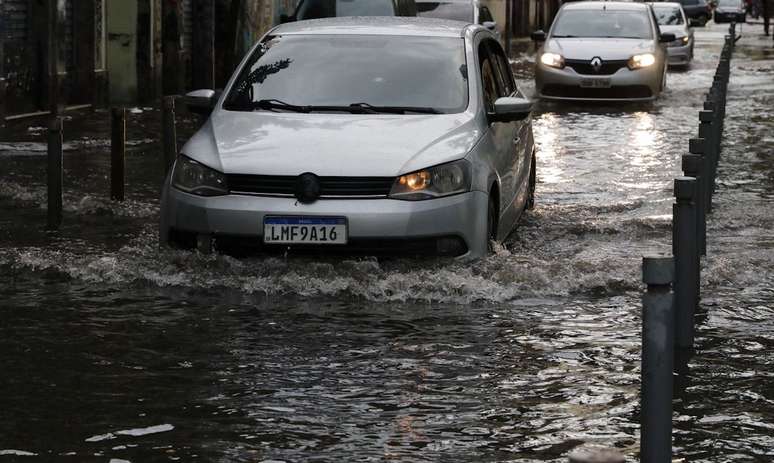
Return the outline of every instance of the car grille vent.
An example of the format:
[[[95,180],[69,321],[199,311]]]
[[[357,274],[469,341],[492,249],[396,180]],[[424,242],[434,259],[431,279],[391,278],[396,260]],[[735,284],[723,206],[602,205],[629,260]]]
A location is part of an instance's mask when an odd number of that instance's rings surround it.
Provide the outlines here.
[[[565,65],[574,69],[578,74],[587,75],[611,75],[615,73],[620,69],[627,66],[629,60],[615,60],[605,61],[604,60],[598,71],[594,69],[589,60],[566,60]]]
[[[318,177],[320,184],[320,198],[348,197],[387,197],[395,181],[394,177]],[[273,176],[261,175],[227,174],[227,180],[230,191],[236,193],[275,196],[294,196],[298,176]]]

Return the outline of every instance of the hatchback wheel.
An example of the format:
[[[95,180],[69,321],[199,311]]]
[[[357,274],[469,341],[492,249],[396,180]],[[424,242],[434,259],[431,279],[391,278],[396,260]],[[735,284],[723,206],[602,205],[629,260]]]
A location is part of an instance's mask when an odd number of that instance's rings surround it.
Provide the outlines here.
[[[525,205],[525,209],[533,209],[535,205],[536,176],[536,157],[534,153],[533,153],[532,157],[530,175],[529,179],[528,194],[527,200]]]
[[[486,236],[487,242],[487,249],[492,252],[492,242],[496,240],[497,234],[497,205],[495,199],[491,196],[496,192],[492,191],[490,194],[490,198],[488,203],[487,226],[487,232]]]

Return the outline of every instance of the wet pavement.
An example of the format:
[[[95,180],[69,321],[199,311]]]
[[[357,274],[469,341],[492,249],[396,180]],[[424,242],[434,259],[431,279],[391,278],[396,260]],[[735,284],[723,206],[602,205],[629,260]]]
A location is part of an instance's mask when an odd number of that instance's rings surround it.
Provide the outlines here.
[[[243,259],[158,249],[156,238],[161,158],[156,132],[159,111],[139,108],[129,119],[128,202],[107,201],[109,160],[106,112],[82,121],[77,115],[65,123],[65,218],[60,233],[45,232],[45,138],[40,128],[16,127],[0,147],[0,461],[383,461],[476,461],[565,462],[567,451],[584,442],[615,446],[635,462],[639,444],[640,258],[643,253],[670,248],[671,180],[679,174],[679,160],[698,128],[698,111],[712,78],[727,27],[713,25],[697,31],[696,61],[689,70],[669,72],[668,91],[653,105],[541,105],[534,121],[538,153],[537,206],[496,253],[472,265],[445,260],[252,257]],[[768,462],[774,459],[774,93],[774,49],[757,26],[745,26],[732,63],[724,145],[703,273],[698,348],[675,408],[675,454],[692,462]],[[527,52],[516,55],[515,70],[525,89],[530,90],[529,64],[535,57]],[[181,137],[190,132],[197,121],[183,117]]]

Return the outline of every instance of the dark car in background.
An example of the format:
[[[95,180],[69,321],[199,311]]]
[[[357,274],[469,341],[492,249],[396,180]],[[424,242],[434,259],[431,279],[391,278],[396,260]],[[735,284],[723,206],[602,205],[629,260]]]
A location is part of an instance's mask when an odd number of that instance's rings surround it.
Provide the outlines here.
[[[462,21],[472,24],[479,24],[493,31],[496,31],[496,23],[489,8],[477,0],[415,0],[416,6],[417,16],[424,17]]]
[[[683,7],[686,16],[689,20],[692,26],[705,26],[712,16],[712,9],[706,0],[678,0]]]
[[[729,22],[746,22],[746,7],[743,0],[718,0],[717,4],[714,11],[714,20],[716,23]]]
[[[416,16],[416,9],[414,0],[300,0],[293,14],[289,16],[282,14],[279,21],[283,23],[303,20],[333,17],[360,16]]]

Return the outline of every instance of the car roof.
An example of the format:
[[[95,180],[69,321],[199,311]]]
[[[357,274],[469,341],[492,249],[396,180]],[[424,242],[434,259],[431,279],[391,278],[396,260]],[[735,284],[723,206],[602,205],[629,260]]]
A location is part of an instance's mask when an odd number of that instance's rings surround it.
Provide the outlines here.
[[[477,27],[466,22],[432,18],[406,17],[374,17],[345,17],[327,18],[299,21],[282,24],[271,31],[271,35],[388,35],[442,37],[454,37],[459,38],[464,36],[467,27]]]
[[[641,10],[649,8],[645,3],[620,1],[582,1],[580,2],[576,2],[566,3],[563,8],[566,10],[601,10],[605,9],[614,10]]]

